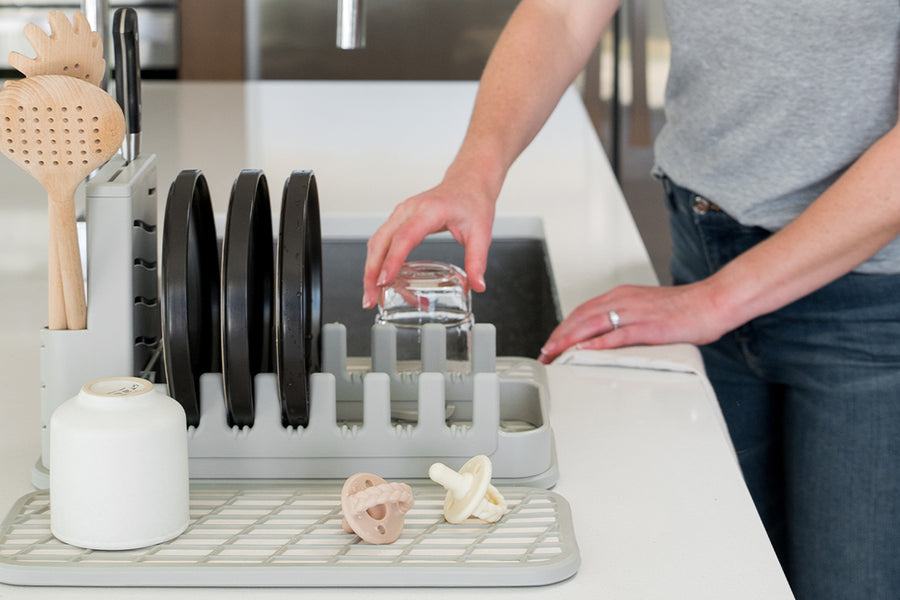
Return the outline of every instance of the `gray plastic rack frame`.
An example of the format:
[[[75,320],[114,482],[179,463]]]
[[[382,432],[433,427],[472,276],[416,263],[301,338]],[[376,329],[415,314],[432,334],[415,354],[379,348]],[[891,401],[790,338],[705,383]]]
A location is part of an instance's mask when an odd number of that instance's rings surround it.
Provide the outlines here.
[[[413,370],[397,369],[395,328],[389,324],[372,326],[373,359],[346,356],[346,330],[342,324],[326,324],[322,329],[323,370],[310,376],[310,423],[303,429],[282,426],[275,373],[263,373],[255,376],[256,418],[253,427],[228,427],[220,374],[210,373],[201,375],[201,424],[188,430],[191,477],[255,479],[278,478],[315,479],[344,478],[361,471],[374,472],[385,478],[423,479],[432,463],[440,461],[457,468],[474,455],[483,454],[492,459],[495,482],[550,488],[558,478],[549,418],[549,406],[544,366],[531,359],[494,356],[495,330],[491,324],[476,324],[472,331],[472,361],[448,366],[444,326],[435,323],[422,328],[422,366]]]

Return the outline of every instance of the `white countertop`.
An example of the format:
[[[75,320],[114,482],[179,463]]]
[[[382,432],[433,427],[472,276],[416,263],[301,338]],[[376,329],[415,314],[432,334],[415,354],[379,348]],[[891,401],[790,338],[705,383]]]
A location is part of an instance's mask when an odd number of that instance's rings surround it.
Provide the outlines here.
[[[582,562],[578,575],[561,584],[536,588],[476,590],[478,596],[596,598],[790,598],[790,593],[746,490],[721,423],[721,416],[703,375],[633,362],[628,366],[551,366],[549,374],[560,478],[556,489],[572,506]],[[144,152],[158,154],[160,199],[179,170],[198,167],[207,175],[217,211],[225,211],[231,183],[242,168],[263,168],[273,190],[296,168],[316,171],[324,217],[371,216],[374,227],[398,201],[435,184],[459,146],[475,96],[475,83],[281,82],[216,84],[144,82]],[[541,217],[563,313],[617,283],[656,284],[650,261],[578,96],[570,90],[540,135],[512,169],[498,205],[498,217]],[[0,509],[3,515],[17,498],[30,491],[30,470],[40,451],[38,331],[46,321],[46,204],[43,189],[7,160],[0,163],[0,181],[5,182],[0,209],[6,232],[0,241],[0,286],[5,310],[0,313],[2,373],[8,384],[0,408]],[[122,590],[0,587],[0,598],[122,597]],[[332,589],[310,591],[318,597],[397,596],[454,597],[473,593],[462,589],[374,590]],[[248,592],[230,589],[143,589],[127,591],[129,597],[236,597]],[[648,353],[675,364],[690,365],[697,361],[694,348],[663,348]],[[254,589],[253,597],[293,597],[302,590]],[[609,361],[622,363],[644,351],[613,353]]]

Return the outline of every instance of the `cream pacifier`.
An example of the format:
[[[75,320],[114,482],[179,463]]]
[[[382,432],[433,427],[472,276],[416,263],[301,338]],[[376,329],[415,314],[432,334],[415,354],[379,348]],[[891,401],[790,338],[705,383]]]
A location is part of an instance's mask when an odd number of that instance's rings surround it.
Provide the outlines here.
[[[450,523],[461,523],[472,517],[487,522],[497,522],[507,511],[507,504],[501,493],[491,483],[492,465],[488,456],[478,455],[466,462],[458,472],[441,463],[434,463],[429,469],[429,477],[447,490],[443,508],[446,521]]]
[[[353,532],[366,542],[374,544],[388,544],[398,539],[403,529],[406,514],[414,504],[411,487],[404,483],[395,482],[389,483],[380,477],[370,473],[358,473],[346,479],[341,494],[341,506],[344,517],[342,524],[344,531],[348,533]]]

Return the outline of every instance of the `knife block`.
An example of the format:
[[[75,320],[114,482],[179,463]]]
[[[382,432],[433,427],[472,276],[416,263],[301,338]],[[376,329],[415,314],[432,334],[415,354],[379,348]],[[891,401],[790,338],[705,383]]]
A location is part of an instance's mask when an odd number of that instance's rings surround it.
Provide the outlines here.
[[[35,487],[46,487],[50,454],[48,426],[52,412],[65,401],[78,394],[84,383],[100,378],[143,374],[156,355],[160,340],[160,320],[158,303],[156,225],[157,221],[156,160],[155,155],[145,155],[126,165],[118,154],[105,164],[85,186],[86,206],[87,328],[82,330],[41,330],[40,368],[41,382],[42,456],[34,468],[32,479]]]

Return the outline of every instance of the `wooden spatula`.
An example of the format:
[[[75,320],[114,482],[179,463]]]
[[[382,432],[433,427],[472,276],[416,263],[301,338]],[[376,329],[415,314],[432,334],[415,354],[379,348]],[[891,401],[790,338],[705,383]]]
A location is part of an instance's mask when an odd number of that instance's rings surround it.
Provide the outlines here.
[[[48,16],[51,32],[49,36],[37,25],[30,23],[24,28],[24,34],[37,54],[33,60],[17,52],[11,52],[8,59],[10,64],[27,76],[50,75],[65,75],[78,78],[99,86],[105,73],[106,62],[103,58],[102,38],[99,33],[92,31],[86,17],[80,12],[75,13],[71,24],[62,11],[56,10],[49,12]],[[48,303],[49,309],[48,328],[54,330],[67,328],[63,290],[55,236],[52,231],[48,237]]]
[[[116,153],[124,138],[125,126],[122,111],[113,98],[92,84],[72,77],[56,75],[41,75],[7,83],[0,95],[0,145],[1,152],[38,180],[48,192],[51,235],[55,236],[61,276],[68,329],[82,329],[86,327],[86,308],[75,217],[74,194],[79,183]]]
[[[28,77],[43,75],[65,75],[77,78],[99,86],[105,74],[106,63],[103,57],[103,48],[101,35],[97,32],[92,31],[86,18],[81,12],[74,12],[72,24],[61,10],[49,11],[48,18],[51,32],[49,36],[39,27],[32,22],[24,27],[24,34],[36,53],[36,57],[32,60],[17,52],[10,52],[8,63]]]

